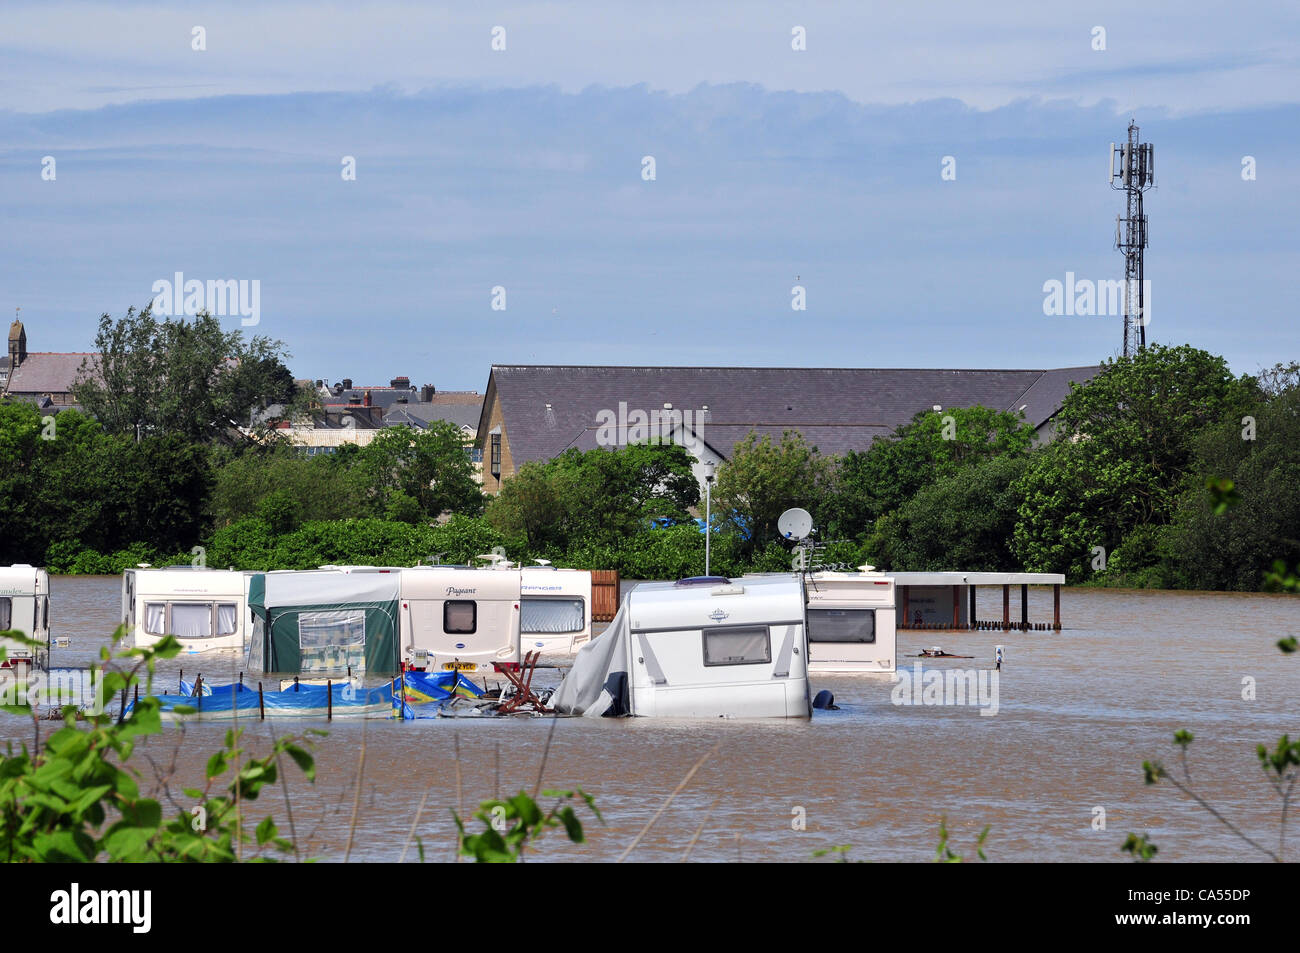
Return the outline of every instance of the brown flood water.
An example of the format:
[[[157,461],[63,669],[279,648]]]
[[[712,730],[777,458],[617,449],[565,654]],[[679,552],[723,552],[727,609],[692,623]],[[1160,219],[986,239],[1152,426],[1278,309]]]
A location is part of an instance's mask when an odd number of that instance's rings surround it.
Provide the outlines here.
[[[580,847],[553,833],[541,841],[538,857],[556,861],[615,860],[702,755],[720,745],[645,836],[630,860],[679,860],[698,830],[691,860],[805,861],[818,849],[852,844],[852,859],[923,862],[933,856],[940,816],[947,815],[954,850],[970,854],[979,828],[992,827],[985,848],[991,861],[1123,861],[1120,847],[1128,831],[1147,832],[1168,861],[1261,860],[1259,855],[1167,785],[1144,786],[1141,762],[1157,756],[1174,765],[1172,733],[1184,727],[1196,734],[1190,758],[1197,789],[1247,833],[1276,849],[1278,802],[1256,762],[1255,744],[1300,733],[1300,657],[1280,654],[1276,639],[1300,633],[1300,598],[1294,596],[1064,589],[1062,633],[899,633],[900,670],[922,647],[937,645],[974,659],[927,661],[926,668],[991,668],[996,644],[1006,651],[996,716],[980,716],[978,706],[894,706],[889,677],[813,677],[813,691],[829,688],[842,708],[802,721],[559,720],[545,765],[544,787],[581,787],[594,795],[606,824],[583,817],[590,841]],[[248,722],[248,737],[256,746],[274,734],[321,727],[315,785],[290,773],[293,821],[304,855],[342,860],[357,803],[351,860],[394,861],[401,855],[422,799],[427,798],[416,829],[430,860],[451,860],[455,846],[449,808],[535,786],[550,719],[480,719]],[[116,577],[59,577],[52,580],[55,636],[71,636],[72,647],[55,650],[55,665],[90,662],[118,621],[120,582]],[[208,723],[168,729],[139,746],[162,766],[181,743],[172,791],[201,784],[203,765],[230,724]],[[221,682],[243,665],[191,657],[167,664],[160,682],[170,688],[179,667]],[[269,812],[287,833],[285,802],[277,784],[249,815],[254,822]],[[0,738],[31,741],[30,721],[0,714]],[[1050,619],[1050,590],[1032,590],[1030,619]],[[1000,618],[1000,594],[991,589],[981,597],[981,615]],[[1255,679],[1255,700],[1242,700],[1245,677]],[[1094,808],[1104,808],[1106,830],[1094,830]],[[806,830],[792,829],[799,808],[806,814]],[[151,782],[149,762],[140,756],[137,766]],[[557,673],[544,671],[538,678],[553,685]]]

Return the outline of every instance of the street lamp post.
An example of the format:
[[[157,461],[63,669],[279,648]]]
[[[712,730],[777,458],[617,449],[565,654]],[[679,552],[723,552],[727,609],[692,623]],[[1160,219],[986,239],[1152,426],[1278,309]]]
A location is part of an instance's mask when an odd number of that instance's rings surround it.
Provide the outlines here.
[[[706,545],[706,561],[704,573],[707,577],[710,573],[710,541],[711,519],[711,485],[715,478],[715,468],[713,464],[705,464],[703,469],[706,486],[706,523],[705,527]]]

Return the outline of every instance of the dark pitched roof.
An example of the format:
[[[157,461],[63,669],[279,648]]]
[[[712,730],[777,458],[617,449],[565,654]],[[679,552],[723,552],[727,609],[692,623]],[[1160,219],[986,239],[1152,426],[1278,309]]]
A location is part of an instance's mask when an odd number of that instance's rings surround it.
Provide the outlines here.
[[[671,402],[673,410],[698,412],[707,406],[709,412],[701,438],[722,456],[729,457],[735,444],[752,430],[778,438],[786,429],[798,430],[825,455],[866,449],[877,436],[887,434],[931,406],[962,407],[976,404],[1013,412],[1024,404],[1026,420],[1039,428],[1056,412],[1071,380],[1084,381],[1099,371],[1096,367],[1032,370],[573,366],[499,365],[492,367],[492,381],[500,401],[515,465],[552,457],[569,447],[594,448],[598,415],[603,411],[618,412],[619,403],[648,412]]]

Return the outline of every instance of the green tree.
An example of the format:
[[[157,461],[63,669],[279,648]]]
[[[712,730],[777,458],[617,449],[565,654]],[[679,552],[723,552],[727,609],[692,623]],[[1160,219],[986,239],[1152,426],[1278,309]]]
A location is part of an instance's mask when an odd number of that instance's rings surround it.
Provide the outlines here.
[[[483,494],[474,474],[474,470],[462,432],[454,425],[445,421],[434,421],[424,431],[404,426],[384,428],[357,455],[356,463],[368,476],[368,485],[379,512],[387,512],[391,505],[399,505],[403,495],[413,501],[427,518],[434,518],[446,511],[478,516],[483,510]],[[407,505],[402,507],[403,515],[409,517],[413,511]]]
[[[1011,455],[989,459],[942,478],[920,489],[913,497],[879,520],[869,543],[870,560],[881,567],[901,571],[942,571],[957,567],[974,571],[1016,571],[1019,567],[1010,546],[1020,498],[1013,486],[1029,464],[1025,456]]]
[[[1025,455],[1034,443],[1035,431],[1021,415],[978,406],[920,412],[890,436],[877,438],[867,451],[850,451],[837,461],[823,513],[819,514],[828,535],[865,539],[876,520],[903,505],[926,486],[996,458]]]
[[[157,320],[148,306],[139,312],[130,307],[124,317],[116,320],[107,314],[102,315],[95,341],[99,361],[84,363],[73,389],[74,398],[112,435],[174,434],[200,443],[221,442],[238,446],[249,441],[239,428],[249,428],[253,408],[292,399],[297,391],[291,374],[283,363],[283,344],[259,335],[245,342],[241,331],[224,332],[217,319],[204,311],[192,319],[180,317]]]
[[[1256,590],[1276,559],[1292,565],[1300,560],[1300,417],[1300,385],[1293,383],[1269,395],[1267,391],[1242,419],[1232,419],[1206,429],[1197,440],[1193,467],[1177,502],[1174,519],[1163,540],[1171,583],[1188,588]],[[1234,502],[1232,506],[1217,504],[1205,486],[1211,480],[1229,480]]]
[[[713,494],[713,506],[721,521],[721,530],[742,537],[739,547],[744,554],[752,553],[779,537],[776,522],[783,511],[795,507],[816,509],[817,502],[826,489],[830,471],[829,461],[820,456],[815,446],[809,446],[799,432],[785,431],[779,444],[774,444],[769,435],[760,436],[752,432],[734,446],[730,459],[719,468]]]
[[[527,555],[554,556],[578,546],[613,548],[650,527],[656,519],[684,520],[699,501],[699,487],[691,468],[693,459],[684,447],[674,444],[635,444],[612,449],[570,450],[546,462],[525,464],[515,476],[506,480],[500,493],[488,504],[487,517],[512,548],[525,547]]]
[[[489,522],[506,537],[509,551],[522,551],[532,554],[541,554],[563,549],[571,529],[567,522],[569,513],[556,478],[556,469],[542,462],[532,461],[522,465],[514,475],[505,480],[498,494],[489,501],[485,514]]]
[[[1026,569],[1068,573],[1074,581],[1088,576],[1099,556],[1097,546],[1112,554],[1139,527],[1159,527],[1169,523],[1176,495],[1191,467],[1196,435],[1209,426],[1239,419],[1259,393],[1253,377],[1234,378],[1223,359],[1191,347],[1152,345],[1134,356],[1110,360],[1093,380],[1071,389],[1058,416],[1055,443],[1036,455],[1016,487],[1022,498],[1013,549]],[[1143,556],[1130,547],[1126,570],[1140,570],[1160,557],[1151,546]]]

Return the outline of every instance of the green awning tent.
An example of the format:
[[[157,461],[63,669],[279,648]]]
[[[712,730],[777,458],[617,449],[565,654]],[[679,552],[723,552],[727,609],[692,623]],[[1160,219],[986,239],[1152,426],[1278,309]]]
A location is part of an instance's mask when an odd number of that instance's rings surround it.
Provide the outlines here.
[[[318,677],[347,673],[392,676],[400,671],[399,598],[399,574],[395,572],[321,570],[317,571],[260,573],[251,576],[248,605],[255,618],[248,665],[251,672]]]

